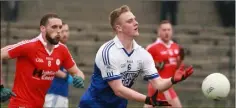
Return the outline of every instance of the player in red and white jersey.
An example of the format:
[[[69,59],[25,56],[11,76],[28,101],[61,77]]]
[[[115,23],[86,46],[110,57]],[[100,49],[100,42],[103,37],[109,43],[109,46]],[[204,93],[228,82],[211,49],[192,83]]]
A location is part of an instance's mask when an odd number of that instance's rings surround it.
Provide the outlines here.
[[[172,26],[170,22],[166,20],[165,20],[161,22],[161,23],[158,30],[158,34],[157,35],[159,36],[155,42],[147,46],[147,51],[151,54],[153,58],[159,73],[161,77],[165,79],[170,78],[172,77],[179,68],[180,66],[184,66],[182,63],[184,57],[184,53],[183,48],[179,48],[181,47],[176,43],[172,41],[172,36],[173,32],[172,30]],[[163,100],[167,101],[172,105],[171,107],[181,108],[182,106],[178,97],[173,87],[172,87],[167,90],[161,93],[159,93],[156,99],[159,100]],[[151,96],[157,91],[150,85],[152,84],[148,84],[148,95]],[[147,106],[149,105],[144,105]]]
[[[10,102],[8,106],[10,108],[16,108],[20,107],[29,108],[42,108],[44,102],[45,96],[55,75],[59,70],[62,65],[69,73],[73,75],[73,83],[74,87],[81,88],[84,86],[83,79],[84,81],[84,74],[79,70],[66,46],[63,44],[59,43],[61,29],[62,27],[62,22],[60,18],[55,14],[47,14],[42,17],[40,24],[40,29],[41,33],[34,39],[22,41],[16,44],[7,46],[1,49],[1,59],[16,59],[16,70],[14,83],[12,91],[9,89],[5,88],[1,84],[1,102],[6,102],[10,97]],[[57,74],[61,77],[67,78],[66,74]],[[11,96],[11,95],[15,93],[15,96]]]

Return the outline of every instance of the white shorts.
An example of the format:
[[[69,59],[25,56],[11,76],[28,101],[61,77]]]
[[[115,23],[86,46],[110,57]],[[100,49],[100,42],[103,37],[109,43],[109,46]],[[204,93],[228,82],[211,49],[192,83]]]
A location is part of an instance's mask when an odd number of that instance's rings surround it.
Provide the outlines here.
[[[55,107],[62,108],[68,108],[69,107],[68,104],[68,98],[63,96],[52,94],[47,94],[45,97],[44,108],[46,107],[46,108],[50,107],[54,107],[55,108]]]

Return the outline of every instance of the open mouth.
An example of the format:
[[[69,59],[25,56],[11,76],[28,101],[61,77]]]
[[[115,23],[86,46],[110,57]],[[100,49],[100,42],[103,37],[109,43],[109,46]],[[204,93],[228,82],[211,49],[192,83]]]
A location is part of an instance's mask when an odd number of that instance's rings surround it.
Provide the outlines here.
[[[55,38],[56,40],[60,40],[60,36],[56,36]]]
[[[136,31],[139,29],[137,28],[133,29]]]

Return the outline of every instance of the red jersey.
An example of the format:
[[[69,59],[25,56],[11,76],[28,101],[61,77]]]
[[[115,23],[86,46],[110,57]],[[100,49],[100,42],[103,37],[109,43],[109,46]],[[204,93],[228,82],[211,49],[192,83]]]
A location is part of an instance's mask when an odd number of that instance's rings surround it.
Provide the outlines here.
[[[156,42],[152,44],[147,47],[147,51],[151,54],[153,58],[155,63],[160,62],[165,62],[164,68],[160,71],[158,71],[161,77],[164,78],[168,78],[173,76],[176,70],[177,66],[177,58],[179,55],[179,48],[178,44],[177,44],[172,41],[170,41],[168,45],[164,43],[161,39],[157,39],[157,41]]]
[[[44,101],[45,96],[55,75],[55,73],[59,70],[60,66],[62,66],[67,69],[68,69],[75,65],[75,64],[66,46],[60,43],[59,44],[54,46],[53,50],[50,53],[46,48],[46,44],[47,44],[43,39],[41,33],[39,36],[31,40],[28,40],[20,42],[14,45],[10,45],[8,48],[8,53],[11,59],[12,58],[16,58],[16,70],[14,83],[13,88],[13,92],[18,96],[14,97],[11,97],[9,105],[10,108],[20,107],[41,108],[43,107]]]

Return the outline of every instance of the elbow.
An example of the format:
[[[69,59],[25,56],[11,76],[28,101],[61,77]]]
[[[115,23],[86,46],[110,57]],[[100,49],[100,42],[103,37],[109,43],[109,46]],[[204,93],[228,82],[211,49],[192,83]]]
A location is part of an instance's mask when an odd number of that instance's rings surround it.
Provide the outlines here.
[[[1,49],[1,59],[9,59],[10,58],[8,54],[8,51],[6,47],[2,48]]]
[[[4,59],[4,48],[1,48],[1,59]]]
[[[121,95],[120,91],[114,91],[114,93],[116,96],[121,97]]]
[[[122,87],[120,86],[121,87],[116,87],[113,91],[116,96],[121,97],[122,97]]]

